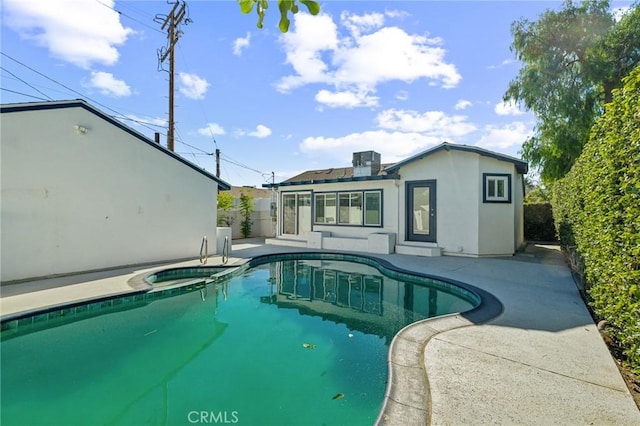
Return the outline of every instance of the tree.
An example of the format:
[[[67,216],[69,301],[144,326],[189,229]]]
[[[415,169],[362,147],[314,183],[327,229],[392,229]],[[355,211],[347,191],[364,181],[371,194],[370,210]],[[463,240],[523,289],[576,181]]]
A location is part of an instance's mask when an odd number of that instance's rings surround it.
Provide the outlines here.
[[[218,193],[217,198],[218,220],[218,224],[219,226],[223,225],[229,227],[233,224],[233,217],[229,213],[232,209],[234,205],[234,197],[230,192],[224,191]]]
[[[595,81],[602,81],[605,104],[613,100],[612,93],[614,89],[621,87],[621,81],[626,76],[640,63],[640,4],[636,4],[636,6],[630,9],[608,33],[606,37],[589,50],[585,66],[587,74]]]
[[[246,195],[242,192],[240,199],[240,210],[242,218],[241,225],[241,232],[244,238],[248,238],[251,234],[252,227],[251,214],[254,211],[253,198],[251,195]]]
[[[278,6],[280,13],[279,30],[284,33],[288,31],[290,23],[289,17],[289,13],[294,14],[298,13],[299,9],[297,2],[298,0],[278,0]],[[242,13],[249,14],[255,6],[258,17],[257,27],[261,29],[263,28],[263,21],[269,4],[269,0],[238,0]],[[299,0],[299,2],[305,5],[308,11],[313,15],[317,15],[320,11],[320,6],[316,1],[308,0]]]
[[[537,121],[534,135],[523,143],[522,156],[534,166],[539,168],[543,182],[553,182],[566,174],[580,154],[589,137],[590,130],[596,118],[602,114],[605,102],[611,99],[612,90],[621,86],[621,79],[640,62],[640,9],[637,5],[616,24],[607,0],[590,0],[578,5],[568,0],[559,12],[547,10],[535,23],[522,18],[512,24],[513,43],[510,48],[524,64],[515,80],[511,81],[503,100],[517,102],[536,115]]]

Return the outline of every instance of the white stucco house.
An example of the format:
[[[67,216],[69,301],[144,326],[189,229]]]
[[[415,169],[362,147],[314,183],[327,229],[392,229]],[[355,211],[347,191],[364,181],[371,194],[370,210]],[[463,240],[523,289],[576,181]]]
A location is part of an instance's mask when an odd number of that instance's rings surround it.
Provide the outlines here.
[[[446,142],[394,164],[381,164],[380,154],[370,151],[353,153],[353,167],[308,171],[282,182],[264,186],[277,188],[278,194],[277,236],[266,243],[316,248],[381,253],[393,253],[434,256],[443,254],[469,256],[499,256],[512,255],[524,242],[523,217],[524,177],[528,170],[528,164],[519,159],[473,146],[453,144]]]
[[[0,281],[4,283],[13,281],[147,263],[198,257],[203,236],[215,242],[217,229],[217,192],[231,187],[226,183],[82,100],[8,104],[0,106],[1,156],[1,258]],[[209,245],[209,255],[217,249],[214,243]]]

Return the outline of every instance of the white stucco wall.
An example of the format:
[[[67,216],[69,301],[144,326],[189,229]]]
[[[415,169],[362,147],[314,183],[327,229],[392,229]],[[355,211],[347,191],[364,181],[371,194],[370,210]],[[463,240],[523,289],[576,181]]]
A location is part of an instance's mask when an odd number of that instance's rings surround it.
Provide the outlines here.
[[[478,197],[481,197],[481,188],[478,177],[479,171],[478,155],[459,151],[447,151],[443,150],[432,154],[421,160],[416,160],[400,168],[399,172],[402,179],[400,187],[400,200],[399,207],[405,212],[406,189],[405,185],[407,181],[436,180],[436,231],[437,245],[443,248],[444,253],[458,254],[477,255],[479,251],[478,232]],[[406,241],[406,225],[404,213],[399,216],[399,225],[400,243]]]
[[[515,243],[514,248],[514,252],[522,247],[525,242],[524,233],[524,184],[524,176],[515,172],[514,179],[514,197],[515,203],[514,208],[515,232],[514,241]]]
[[[282,192],[297,191],[331,192],[335,191],[384,189],[384,227],[378,228],[325,225],[313,225],[313,230],[330,232],[331,237],[344,238],[365,238],[372,233],[396,233],[396,243],[406,251],[440,247],[444,254],[474,256],[511,255],[524,242],[523,225],[523,210],[522,175],[518,174],[512,162],[493,158],[490,152],[485,155],[472,151],[453,149],[441,149],[399,165],[400,180],[367,181],[309,185],[284,186],[279,189],[279,204]],[[436,242],[409,241],[407,237],[406,214],[406,183],[418,181],[436,181]],[[483,173],[496,174],[509,174],[511,178],[511,203],[485,203],[483,199]],[[336,242],[347,246],[355,243],[345,240]],[[278,208],[281,216],[281,204]],[[307,238],[301,234],[300,239]]]
[[[216,182],[83,108],[70,108],[2,113],[1,118],[1,232],[1,282],[157,261],[198,257],[202,237],[206,235],[211,242],[216,239]],[[86,134],[79,134],[75,128],[76,124],[86,128]]]
[[[366,226],[330,225],[326,225],[312,224],[312,231],[326,231],[330,232],[332,237],[359,238],[365,238],[372,233],[395,233],[398,219],[398,206],[397,202],[398,192],[398,188],[394,180],[376,180],[372,181],[350,182],[309,185],[284,186],[280,188],[278,195],[278,210],[279,220],[281,220],[282,210],[282,194],[285,193],[311,191],[315,193],[349,191],[357,191],[382,190],[383,196],[383,208],[382,227]],[[313,200],[312,203],[312,214],[311,221],[313,221]],[[281,235],[281,226],[279,226],[278,235]]]
[[[479,231],[480,255],[510,255],[514,253],[516,244],[515,237],[517,231],[516,222],[516,205],[521,204],[523,199],[517,197],[519,193],[515,188],[521,185],[514,164],[487,157],[479,157],[480,163],[480,185],[482,185],[483,173],[511,174],[511,203],[483,203],[481,191],[479,200],[480,210],[479,218],[480,224]]]

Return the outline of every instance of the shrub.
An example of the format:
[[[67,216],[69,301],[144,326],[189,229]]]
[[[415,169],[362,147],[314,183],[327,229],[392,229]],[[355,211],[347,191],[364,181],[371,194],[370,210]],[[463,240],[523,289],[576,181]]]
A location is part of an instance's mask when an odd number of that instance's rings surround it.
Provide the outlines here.
[[[251,195],[246,195],[242,192],[240,199],[240,212],[242,217],[241,224],[241,231],[243,238],[248,238],[251,234],[252,228],[251,213],[254,211],[253,198]]]
[[[218,220],[218,226],[225,226],[230,227],[233,222],[233,217],[229,214],[234,205],[234,198],[232,194],[228,191],[218,192],[217,198]]]
[[[590,139],[576,163],[566,177],[556,183],[553,193],[553,205],[556,227],[562,244],[570,250],[574,248],[583,263],[584,277],[589,301],[596,315],[610,322],[610,334],[624,350],[630,365],[635,371],[640,373],[640,66],[624,80],[624,88],[615,92],[614,100],[606,106],[604,115],[594,125]]]
[[[524,236],[526,240],[535,241],[556,241],[556,235],[551,203],[536,203],[532,204],[524,204]]]

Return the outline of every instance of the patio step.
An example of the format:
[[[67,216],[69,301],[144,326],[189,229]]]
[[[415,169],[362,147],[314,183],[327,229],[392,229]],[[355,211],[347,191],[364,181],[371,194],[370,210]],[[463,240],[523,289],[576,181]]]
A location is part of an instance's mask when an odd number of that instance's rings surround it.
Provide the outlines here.
[[[265,244],[270,245],[286,246],[293,247],[307,248],[307,240],[298,240],[278,238],[265,238]]]
[[[442,247],[433,246],[435,247],[421,246],[397,245],[395,247],[395,252],[398,254],[410,255],[431,257],[436,256],[442,256]]]

